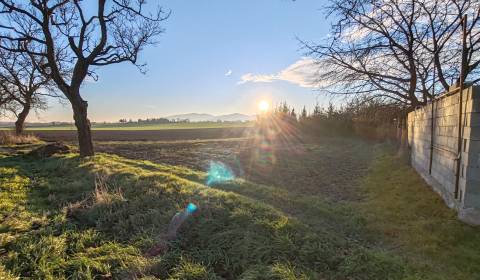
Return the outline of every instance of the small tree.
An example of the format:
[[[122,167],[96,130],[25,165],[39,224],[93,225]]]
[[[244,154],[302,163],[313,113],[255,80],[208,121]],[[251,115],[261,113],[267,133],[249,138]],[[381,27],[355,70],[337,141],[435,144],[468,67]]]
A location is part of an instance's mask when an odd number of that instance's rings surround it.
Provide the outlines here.
[[[293,121],[297,121],[297,116],[295,112],[295,110],[293,107],[290,113],[290,117]]]
[[[9,97],[9,102],[5,105],[4,110],[9,111],[15,115],[17,119],[15,123],[15,132],[18,136],[24,132],[24,124],[27,117],[31,110],[41,110],[46,108],[46,103],[43,98],[47,93],[41,93],[40,90],[48,88],[49,79],[40,74],[35,67],[30,57],[24,53],[13,53],[0,50],[0,78],[2,82],[1,86],[3,90]]]
[[[316,103],[314,108],[312,116],[314,117],[318,117],[322,115],[323,110],[322,109],[318,103]]]
[[[334,117],[335,113],[335,109],[332,103],[330,102],[327,108],[327,113],[326,111],[327,117],[328,119],[332,119]]]
[[[301,112],[300,119],[299,117],[300,122],[303,122],[307,120],[308,116],[308,114],[305,106],[304,106]]]
[[[93,68],[125,62],[129,62],[139,67],[142,72],[144,64],[137,63],[139,53],[148,45],[156,43],[155,38],[164,31],[159,24],[168,17],[160,8],[149,14],[145,13],[145,1],[115,0],[98,0],[96,8],[92,10],[84,7],[83,1],[77,0],[65,1],[34,0],[28,1],[0,0],[0,9],[3,16],[1,25],[0,48],[12,52],[23,52],[29,55],[45,59],[45,63],[36,65],[37,69],[44,75],[52,79],[58,88],[71,103],[74,119],[78,134],[80,156],[89,156],[94,154],[91,132],[91,126],[88,117],[88,102],[81,97],[80,89],[87,76],[97,78]]]

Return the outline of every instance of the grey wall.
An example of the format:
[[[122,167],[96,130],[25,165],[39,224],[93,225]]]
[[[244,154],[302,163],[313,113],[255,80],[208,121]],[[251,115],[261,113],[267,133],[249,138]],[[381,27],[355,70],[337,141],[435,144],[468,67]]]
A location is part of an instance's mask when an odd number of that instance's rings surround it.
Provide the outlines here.
[[[465,89],[463,95],[462,116],[463,130],[460,175],[459,198],[454,198],[457,159],[458,155],[458,149],[459,91],[452,88],[449,94],[442,95],[433,103],[433,150],[431,147],[432,139],[431,135],[432,107],[431,103],[408,114],[408,142],[411,149],[411,161],[412,165],[434,190],[442,196],[448,206],[457,210],[459,214],[459,218],[466,222],[473,224],[480,224],[480,87],[470,87]],[[432,155],[432,164],[430,173],[430,155]]]

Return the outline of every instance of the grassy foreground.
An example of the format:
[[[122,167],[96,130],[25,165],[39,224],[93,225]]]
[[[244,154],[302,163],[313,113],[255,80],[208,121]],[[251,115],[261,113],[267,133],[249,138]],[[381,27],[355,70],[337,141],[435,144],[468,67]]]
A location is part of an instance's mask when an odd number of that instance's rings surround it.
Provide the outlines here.
[[[447,209],[410,168],[380,147],[370,173],[363,181],[363,189],[368,192],[364,199],[354,202],[335,202],[310,195],[293,195],[288,191],[239,179],[227,184],[205,187],[206,174],[181,167],[157,164],[105,154],[83,160],[72,154],[42,160],[6,155],[0,157],[0,279],[30,278],[35,279],[353,279],[477,279],[480,274],[480,235],[478,230],[457,222],[453,212]],[[164,233],[172,216],[189,202],[198,204],[201,210],[183,226],[178,239],[171,242],[168,252],[154,258],[148,258],[143,255]],[[300,213],[295,215],[286,214],[293,211]]]

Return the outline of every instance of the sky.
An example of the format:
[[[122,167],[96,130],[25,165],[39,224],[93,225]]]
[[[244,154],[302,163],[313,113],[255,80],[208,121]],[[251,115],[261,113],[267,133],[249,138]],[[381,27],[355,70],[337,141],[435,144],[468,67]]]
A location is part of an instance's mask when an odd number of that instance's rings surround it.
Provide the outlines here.
[[[216,115],[235,113],[258,114],[258,104],[262,99],[274,104],[285,101],[299,110],[305,105],[310,110],[318,100],[322,105],[326,100],[314,88],[309,78],[311,73],[311,60],[306,57],[297,38],[308,41],[320,42],[328,36],[329,23],[321,9],[327,0],[228,0],[173,0],[157,1],[149,0],[150,4],[157,2],[164,8],[171,11],[171,16],[164,23],[165,33],[159,37],[159,45],[146,48],[140,55],[140,61],[147,63],[147,74],[142,74],[132,65],[127,63],[98,68],[99,80],[86,82],[81,91],[83,98],[89,102],[89,117],[92,122],[117,121],[121,118],[132,119],[158,117],[186,113],[208,113]],[[27,121],[72,121],[72,112],[68,103],[62,104],[55,100],[49,100],[49,109],[43,112],[32,113]]]

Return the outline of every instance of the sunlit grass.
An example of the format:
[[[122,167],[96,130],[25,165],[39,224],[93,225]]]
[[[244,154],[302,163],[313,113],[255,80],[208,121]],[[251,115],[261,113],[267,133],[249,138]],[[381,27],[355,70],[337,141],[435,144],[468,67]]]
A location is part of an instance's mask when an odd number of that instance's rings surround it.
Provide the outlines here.
[[[282,158],[283,169],[274,170],[279,176],[264,184],[240,178],[206,186],[209,174],[185,167],[129,159],[119,156],[103,154],[84,160],[73,154],[39,160],[26,157],[6,155],[0,156],[0,216],[2,223],[0,234],[0,279],[11,279],[15,276],[37,279],[86,279],[101,278],[128,279],[133,277],[148,279],[407,279],[476,279],[479,274],[480,235],[477,229],[458,222],[453,211],[449,210],[404,161],[398,158],[385,146],[375,146],[356,140],[335,139],[322,145],[305,145],[310,156]],[[284,180],[311,168],[324,172],[337,170],[336,175],[345,176],[355,170],[344,170],[341,164],[331,169],[312,161],[317,156],[330,157],[343,151],[342,158],[349,154],[356,158],[374,154],[373,164],[362,185],[349,187],[360,193],[347,199],[329,195],[321,185],[315,186],[303,175],[291,180]],[[144,257],[144,253],[162,237],[172,216],[183,209],[190,201],[199,206],[198,213],[189,218],[168,251],[155,258]],[[322,180],[320,184],[343,182],[333,180]],[[349,189],[343,186],[338,191]]]
[[[227,191],[228,187],[211,188],[204,185],[207,174],[185,168],[125,159],[117,156],[100,154],[91,159],[81,160],[74,154],[43,160],[35,160],[19,157],[5,157],[0,160],[5,169],[0,178],[21,191],[20,195],[6,192],[2,200],[1,210],[4,219],[10,219],[12,224],[23,222],[22,228],[6,228],[1,232],[2,247],[5,251],[0,258],[0,263],[13,275],[47,279],[86,279],[112,276],[118,279],[131,275],[156,277],[162,279],[217,279],[221,277],[228,279],[318,279],[323,277],[339,279],[362,272],[362,279],[378,279],[384,275],[402,275],[403,271],[398,259],[381,251],[369,249],[346,239],[327,228],[319,231],[262,200]],[[170,250],[159,258],[146,258],[143,254],[165,231],[172,216],[189,202],[193,202],[200,207],[199,214],[187,221],[178,240],[170,244]],[[245,188],[263,188],[258,185],[240,180],[228,184]],[[95,177],[103,173],[102,190],[95,189]],[[11,201],[20,206],[12,209]],[[321,210],[329,212],[328,207]]]

